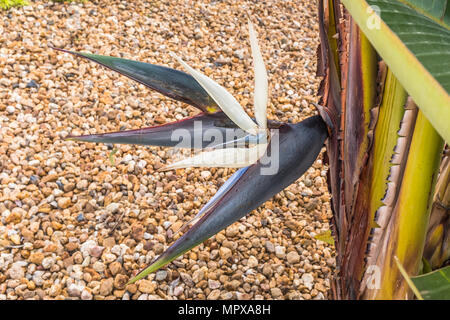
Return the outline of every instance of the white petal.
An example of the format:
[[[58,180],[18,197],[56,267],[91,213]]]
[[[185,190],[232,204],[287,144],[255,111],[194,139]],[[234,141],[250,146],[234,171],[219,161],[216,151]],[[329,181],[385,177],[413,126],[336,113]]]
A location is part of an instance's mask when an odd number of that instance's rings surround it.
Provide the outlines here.
[[[171,52],[170,54],[180,62],[184,67],[206,91],[228,117],[238,126],[243,130],[251,134],[255,134],[258,130],[258,127],[252,119],[251,119],[238,102],[228,91],[213,80],[188,65],[180,58],[175,54]]]
[[[267,117],[268,89],[268,78],[262,55],[259,47],[257,38],[256,33],[250,20],[248,22],[250,41],[254,67],[255,86],[254,91],[254,112],[256,120],[260,128],[266,129],[267,125]]]
[[[222,167],[239,168],[251,165],[258,161],[264,154],[268,145],[267,143],[262,143],[253,147],[247,148],[227,148],[204,152],[189,158],[184,159],[169,165],[159,170],[161,171],[191,167]]]

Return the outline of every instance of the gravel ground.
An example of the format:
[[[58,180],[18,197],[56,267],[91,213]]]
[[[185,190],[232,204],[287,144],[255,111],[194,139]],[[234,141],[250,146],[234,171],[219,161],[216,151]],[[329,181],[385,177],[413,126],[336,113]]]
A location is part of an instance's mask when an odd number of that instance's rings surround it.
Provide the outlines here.
[[[94,1],[65,4],[32,0],[30,6],[0,12],[0,235],[0,299],[326,299],[335,264],[334,247],[314,239],[314,235],[328,230],[331,215],[321,155],[302,178],[261,207],[159,271],[133,285],[126,285],[127,280],[171,244],[176,230],[195,215],[234,171],[227,169],[189,169],[172,172],[156,172],[170,155],[165,148],[118,145],[114,165],[110,164],[108,146],[62,140],[68,134],[97,133],[142,127],[167,122],[198,113],[194,108],[164,97],[124,77],[96,65],[50,49],[49,45],[76,50],[123,57],[183,69],[168,55],[171,50],[226,87],[251,114],[253,101],[253,75],[246,22],[248,13],[255,23],[269,75],[270,103],[268,110],[269,119],[297,122],[316,113],[312,106],[319,83],[315,76],[318,29],[314,2],[309,0],[291,1],[138,1]]]

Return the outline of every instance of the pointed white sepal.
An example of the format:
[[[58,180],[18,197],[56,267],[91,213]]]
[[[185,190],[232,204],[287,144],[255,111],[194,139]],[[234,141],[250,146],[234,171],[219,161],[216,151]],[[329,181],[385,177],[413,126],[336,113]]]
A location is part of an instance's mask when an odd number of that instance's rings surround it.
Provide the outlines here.
[[[191,167],[218,167],[241,168],[251,165],[258,161],[264,154],[268,145],[267,143],[261,143],[249,148],[232,148],[218,149],[216,150],[203,152],[197,155],[178,161],[159,170],[162,171]]]
[[[267,115],[268,91],[268,78],[265,66],[254,28],[250,20],[248,20],[248,24],[250,41],[253,60],[254,68],[255,85],[254,92],[254,112],[256,120],[260,128],[266,129],[267,125]]]
[[[194,78],[205,90],[218,105],[227,116],[238,126],[243,130],[251,134],[256,134],[258,131],[258,127],[252,119],[251,119],[238,102],[228,91],[216,82],[198,71],[192,68],[174,53],[170,52],[171,56],[175,58]]]

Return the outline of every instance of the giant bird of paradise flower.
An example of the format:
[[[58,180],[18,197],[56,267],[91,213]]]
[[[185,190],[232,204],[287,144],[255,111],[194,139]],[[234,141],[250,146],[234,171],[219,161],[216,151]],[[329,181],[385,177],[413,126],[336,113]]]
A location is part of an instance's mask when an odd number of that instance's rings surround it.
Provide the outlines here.
[[[254,68],[255,83],[254,94],[254,120],[249,116],[238,102],[228,91],[213,80],[191,67],[173,53],[171,55],[186,69],[187,73],[161,66],[113,57],[77,52],[54,48],[95,62],[143,84],[148,87],[176,100],[187,103],[201,110],[200,114],[175,122],[139,129],[99,134],[76,136],[69,136],[68,139],[90,142],[176,147],[181,145],[171,137],[174,131],[181,129],[188,133],[191,140],[186,143],[185,147],[192,148],[196,146],[195,141],[202,141],[198,147],[204,151],[166,166],[161,170],[169,170],[190,167],[220,167],[239,168],[221,187],[213,197],[186,226],[193,225],[148,266],[131,279],[132,283],[159,269],[252,211],[298,179],[315,161],[328,135],[327,127],[320,116],[313,116],[295,124],[272,121],[268,121],[266,113],[268,98],[268,77],[253,25],[249,20],[248,25]],[[276,171],[269,174],[262,174],[263,163],[262,158],[275,150],[271,136],[277,133],[277,148],[278,166]],[[225,140],[215,144],[203,139],[205,131],[212,129],[221,132]],[[200,130],[193,124],[201,122]]]

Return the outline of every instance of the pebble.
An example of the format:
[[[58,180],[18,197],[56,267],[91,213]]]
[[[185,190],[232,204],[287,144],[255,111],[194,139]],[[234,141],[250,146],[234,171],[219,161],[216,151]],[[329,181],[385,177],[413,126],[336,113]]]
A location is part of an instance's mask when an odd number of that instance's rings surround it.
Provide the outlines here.
[[[313,286],[314,281],[314,277],[310,274],[308,273],[304,273],[301,278],[303,282],[304,286],[308,288],[308,290],[311,290]]]
[[[55,263],[55,258],[51,257],[47,257],[43,259],[41,263],[43,268],[46,269],[50,269]]]
[[[80,288],[76,285],[74,284],[72,284],[68,286],[67,291],[69,295],[69,296],[74,297],[80,297],[81,293],[81,292]]]
[[[248,260],[247,265],[248,267],[253,268],[258,266],[258,261],[255,256],[250,256]]]
[[[119,209],[120,205],[117,203],[111,203],[106,207],[106,211],[110,214],[113,214],[117,212]]]
[[[99,291],[100,295],[106,296],[108,295],[112,292],[114,281],[112,278],[107,278],[109,279],[102,279],[100,284],[100,288]]]
[[[38,83],[35,82],[37,81],[32,80],[30,81],[26,84],[26,88],[37,88],[39,87]]]
[[[211,172],[209,171],[201,171],[201,173],[200,174],[203,179],[208,180],[211,176]]]
[[[12,279],[20,279],[24,277],[25,272],[24,269],[18,264],[16,263],[15,262],[9,270],[9,277]]]
[[[15,107],[10,105],[11,106],[7,106],[6,109],[7,113],[9,114],[13,114],[15,111]]]
[[[275,247],[273,243],[269,241],[266,241],[265,246],[268,252],[272,253],[275,252]]]
[[[175,286],[174,292],[173,290],[174,295],[178,297],[179,296],[182,294],[183,294],[184,290],[185,289],[181,286],[177,286],[176,288]]]
[[[294,264],[299,262],[300,261],[300,257],[298,253],[296,251],[292,251],[288,253],[286,257],[289,264]]]
[[[208,300],[217,300],[219,297],[221,292],[219,291],[221,290],[215,289],[217,290],[212,290],[207,297]]]
[[[278,258],[284,258],[285,256],[286,248],[283,246],[275,246],[275,253]]]
[[[104,263],[100,262],[101,261],[96,261],[93,265],[93,269],[96,271],[101,273],[104,272],[105,268],[105,267]]]
[[[271,288],[271,293],[272,297],[276,299],[281,297],[282,295],[282,291],[278,288]]]
[[[84,300],[91,300],[93,299],[93,295],[87,290],[83,290],[81,293],[81,299]]]
[[[138,287],[138,290],[144,293],[148,293],[146,294],[152,293],[154,292],[156,288],[156,284],[149,280],[140,280]]]
[[[216,289],[220,288],[221,285],[219,281],[209,279],[208,282],[208,287],[213,290]]]
[[[220,257],[225,260],[226,260],[231,257],[232,253],[230,249],[226,247],[221,247],[219,250]]]
[[[40,265],[42,262],[44,258],[44,254],[42,252],[38,251],[34,252],[32,252],[29,257],[29,261],[36,264]]]
[[[112,275],[115,275],[122,271],[122,266],[120,262],[116,261],[113,261],[109,266],[109,270],[110,270]]]
[[[61,209],[65,209],[67,208],[72,204],[70,198],[66,197],[62,197],[57,200],[58,207],[63,208]]]
[[[155,279],[157,281],[162,281],[166,279],[167,275],[167,271],[165,270],[160,270],[156,272]]]
[[[117,289],[124,289],[128,280],[128,277],[124,275],[120,274],[117,274],[114,280],[114,287]]]
[[[95,245],[90,248],[89,249],[89,254],[93,257],[99,258],[102,254],[105,248],[104,247]]]

